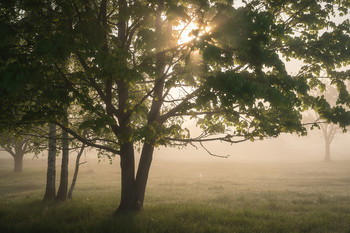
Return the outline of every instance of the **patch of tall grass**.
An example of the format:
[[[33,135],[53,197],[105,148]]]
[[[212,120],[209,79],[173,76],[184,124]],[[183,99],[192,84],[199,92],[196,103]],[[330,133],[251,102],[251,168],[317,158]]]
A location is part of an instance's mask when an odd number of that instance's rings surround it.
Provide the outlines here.
[[[43,232],[47,233],[76,232],[82,233],[103,232],[185,233],[230,232],[331,232],[350,233],[350,162],[326,165],[322,163],[305,165],[305,164],[284,165],[256,164],[231,165],[201,164],[196,163],[179,166],[175,163],[162,162],[152,170],[145,202],[144,210],[136,213],[114,214],[120,199],[120,179],[117,166],[97,166],[92,169],[83,167],[72,199],[62,203],[51,202],[45,203],[41,202],[44,192],[45,168],[32,168],[22,174],[11,175],[9,168],[0,168],[0,192],[0,233]]]

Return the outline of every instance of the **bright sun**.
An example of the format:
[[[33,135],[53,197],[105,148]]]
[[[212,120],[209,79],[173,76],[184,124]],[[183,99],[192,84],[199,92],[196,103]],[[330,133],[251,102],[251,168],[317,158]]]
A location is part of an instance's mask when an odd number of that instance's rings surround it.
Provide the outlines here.
[[[191,23],[182,23],[175,27],[175,30],[177,30],[179,34],[178,42],[179,46],[181,44],[187,43],[196,38],[199,36],[204,35],[202,34],[207,33],[210,31],[210,27],[207,26],[203,27],[204,26],[201,27],[197,24],[193,22],[189,22]]]

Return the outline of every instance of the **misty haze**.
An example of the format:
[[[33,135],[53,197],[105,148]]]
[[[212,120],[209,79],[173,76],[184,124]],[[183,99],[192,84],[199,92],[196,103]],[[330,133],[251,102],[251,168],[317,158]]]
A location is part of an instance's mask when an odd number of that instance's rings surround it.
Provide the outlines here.
[[[1,0],[0,7],[0,233],[45,232],[53,233],[80,232],[162,233],[257,232],[279,233],[284,232],[350,232],[350,1],[309,0],[305,1],[255,0],[195,0],[191,1],[159,0],[75,0],[69,1]]]

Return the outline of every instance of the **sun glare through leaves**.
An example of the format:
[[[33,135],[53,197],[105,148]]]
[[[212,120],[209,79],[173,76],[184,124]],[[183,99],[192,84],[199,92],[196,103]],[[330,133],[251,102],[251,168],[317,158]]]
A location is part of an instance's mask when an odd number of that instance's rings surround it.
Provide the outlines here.
[[[178,44],[184,44],[189,42],[195,39],[197,39],[201,36],[205,34],[210,32],[210,27],[208,26],[201,26],[194,22],[191,22],[187,23],[182,23],[175,27],[175,31],[176,29],[178,32]]]

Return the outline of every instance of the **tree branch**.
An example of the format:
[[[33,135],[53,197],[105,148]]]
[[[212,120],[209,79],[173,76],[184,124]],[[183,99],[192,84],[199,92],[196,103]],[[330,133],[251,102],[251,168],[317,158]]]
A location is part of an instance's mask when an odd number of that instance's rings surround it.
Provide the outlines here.
[[[199,142],[202,147],[206,152],[212,156],[223,158],[228,158],[230,155],[229,154],[225,156],[219,155],[214,154],[212,153],[205,147],[204,146],[202,142]]]
[[[83,161],[85,162],[82,162],[78,164],[79,166],[87,163],[87,161]]]
[[[171,116],[196,116],[208,114],[222,113],[226,110],[224,109],[214,109],[211,111],[196,112],[180,113],[176,113]]]
[[[168,119],[176,114],[188,101],[189,100],[193,98],[199,91],[199,89],[197,89],[190,94],[186,96],[181,103],[180,103],[172,109],[170,110],[165,114],[160,117],[160,123],[163,123]]]
[[[207,138],[191,138],[187,139],[173,138],[165,138],[166,140],[173,141],[188,143],[195,142],[204,142],[217,141],[221,141],[231,143],[240,143],[248,140],[252,137],[242,139],[240,140],[231,140],[230,137],[225,136],[225,137]]]
[[[142,25],[143,21],[141,19],[144,17],[142,16],[135,20],[135,22],[133,22],[131,26],[127,28],[126,34],[128,39],[127,40],[126,44],[126,48],[129,48],[131,44],[132,40],[133,37],[137,29]]]
[[[85,144],[89,146],[105,150],[115,154],[119,154],[120,156],[120,151],[107,146],[102,145],[94,143],[92,141],[85,138],[81,136],[71,129],[58,122],[52,122],[55,124],[59,126],[64,130],[68,132],[70,134],[75,138]]]

